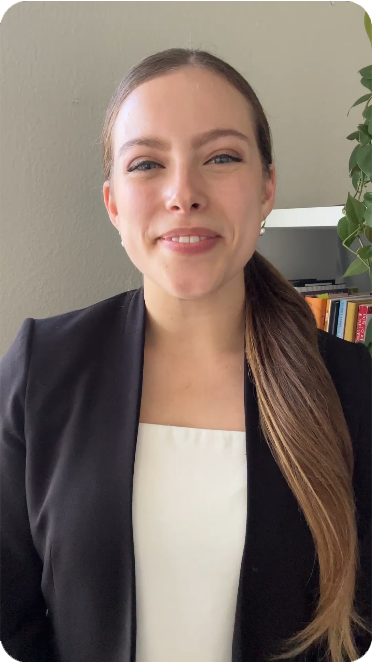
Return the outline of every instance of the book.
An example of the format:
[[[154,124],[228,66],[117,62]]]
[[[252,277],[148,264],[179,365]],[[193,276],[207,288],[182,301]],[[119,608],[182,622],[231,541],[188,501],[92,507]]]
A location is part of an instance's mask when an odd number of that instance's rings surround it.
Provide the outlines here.
[[[303,287],[310,284],[315,285],[325,281],[319,281],[316,279],[311,278],[308,278],[304,279],[289,279],[289,281],[293,286],[298,287]],[[335,284],[335,279],[327,279],[327,283]]]
[[[336,298],[331,301],[330,307],[330,311],[329,322],[327,331],[331,334],[336,335],[338,320],[339,309],[340,303],[340,299]]]
[[[355,342],[357,326],[357,322],[359,310],[359,307],[363,304],[363,300],[356,299],[352,299],[349,301],[347,301],[346,313],[345,318],[344,333],[343,338],[351,342]],[[372,300],[367,299],[364,304],[368,305],[371,304]]]
[[[324,329],[326,312],[327,299],[322,299],[316,296],[305,296],[305,299],[309,305],[314,315],[316,322],[318,328]]]
[[[337,335],[337,330],[339,313],[339,309],[341,298],[338,294],[334,296],[330,296],[326,306],[325,323],[324,330],[332,334]],[[352,295],[342,298],[347,300],[351,299],[355,301],[366,301],[367,299],[371,299],[372,293],[366,292],[357,295],[350,294]]]
[[[299,287],[294,288],[303,296],[310,296],[320,294],[324,294],[328,293],[333,294],[337,293],[338,294],[344,294],[344,293],[348,294],[350,289],[344,285],[324,285],[316,286],[318,285],[313,285],[309,286]]]
[[[359,307],[357,323],[355,339],[355,342],[361,341],[365,341],[366,331],[367,327],[372,316],[372,305],[364,304],[360,304]]]
[[[348,308],[349,304],[359,301],[362,303],[371,301],[371,293],[362,293],[359,295],[350,295],[346,297],[342,297],[340,300],[340,305],[338,315],[337,327],[336,336],[345,339],[345,331],[347,315]],[[353,315],[354,307],[350,307],[349,322],[349,328],[351,326],[350,320]],[[356,327],[353,331],[349,329],[349,335],[353,334],[355,337]],[[357,316],[353,323],[356,324],[357,322]]]
[[[336,284],[334,279],[321,280],[311,279],[288,280],[309,305],[313,313],[318,328],[338,337],[351,342],[365,341],[367,325],[372,316],[372,292],[359,293],[358,287],[349,287],[343,282]]]
[[[347,310],[347,305],[350,300],[363,300],[365,301],[371,297],[371,293],[362,293],[358,295],[351,293],[345,293],[343,297],[340,293],[334,293],[324,292],[317,294],[305,294],[305,299],[312,310],[316,321],[317,327],[325,331],[329,331],[330,309],[330,302],[335,299],[339,299],[340,305],[338,308],[338,316],[335,322],[334,317],[336,316],[337,306],[333,307],[333,330],[336,325],[334,333],[344,339],[344,333]],[[357,321],[357,311],[356,313],[356,323]],[[349,320],[351,315],[350,313]]]
[[[326,301],[326,307],[325,318],[324,331],[328,331],[329,327],[330,307],[331,302],[333,299],[340,298],[340,295],[334,294],[336,295],[330,295]]]

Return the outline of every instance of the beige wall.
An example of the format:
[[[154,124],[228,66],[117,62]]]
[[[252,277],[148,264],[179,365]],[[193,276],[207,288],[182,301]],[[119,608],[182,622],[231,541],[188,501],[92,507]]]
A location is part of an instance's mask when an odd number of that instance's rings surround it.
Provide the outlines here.
[[[25,317],[45,317],[86,306],[141,284],[141,277],[125,253],[103,203],[100,136],[104,114],[114,89],[131,65],[150,53],[173,46],[201,46],[224,58],[243,73],[255,89],[267,113],[272,130],[278,183],[275,208],[344,205],[351,186],[347,163],[353,146],[346,138],[361,120],[361,108],[353,109],[347,117],[350,106],[367,90],[361,86],[357,71],[371,62],[371,48],[363,26],[364,9],[351,2],[309,2],[16,2],[4,15],[1,24],[0,55],[1,69],[0,120],[1,132],[0,177],[3,184],[1,195],[0,292],[0,357],[6,351]]]
[[[248,79],[265,108],[273,135],[277,182],[276,208],[344,205],[348,191],[354,193],[348,174],[348,160],[354,144],[345,139],[362,120],[360,106],[347,115],[350,106],[367,90],[360,85],[358,70],[371,63],[371,47],[363,26],[364,8],[353,2],[19,2],[8,9],[1,22],[1,154],[0,357],[6,351],[25,317],[43,318],[84,307],[141,284],[142,277],[129,260],[110,221],[103,202],[100,136],[104,115],[112,94],[129,67],[151,53],[175,46],[204,48],[228,61]],[[290,234],[286,231],[287,249]]]

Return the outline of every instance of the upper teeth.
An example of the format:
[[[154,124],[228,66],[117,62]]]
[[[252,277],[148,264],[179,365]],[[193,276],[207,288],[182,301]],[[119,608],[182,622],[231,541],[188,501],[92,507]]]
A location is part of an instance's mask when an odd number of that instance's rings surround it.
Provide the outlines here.
[[[180,236],[176,237],[171,237],[172,241],[176,241],[185,243],[189,243],[196,242],[206,239],[208,237],[190,236]]]

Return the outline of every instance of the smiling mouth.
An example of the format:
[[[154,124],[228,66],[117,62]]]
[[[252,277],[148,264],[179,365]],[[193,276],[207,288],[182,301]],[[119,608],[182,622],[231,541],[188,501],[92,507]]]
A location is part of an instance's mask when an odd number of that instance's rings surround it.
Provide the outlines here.
[[[170,237],[163,237],[159,238],[159,239],[167,241],[171,241],[181,243],[195,243],[195,244],[208,239],[213,239],[218,236],[213,237],[199,236],[177,236],[173,237],[169,236]]]
[[[221,238],[219,235],[214,237],[207,237],[201,240],[191,242],[184,237],[182,241],[174,240],[170,237],[166,238],[162,237],[158,239],[166,250],[168,250],[178,254],[189,255],[197,255],[202,254],[214,248],[219,242]]]

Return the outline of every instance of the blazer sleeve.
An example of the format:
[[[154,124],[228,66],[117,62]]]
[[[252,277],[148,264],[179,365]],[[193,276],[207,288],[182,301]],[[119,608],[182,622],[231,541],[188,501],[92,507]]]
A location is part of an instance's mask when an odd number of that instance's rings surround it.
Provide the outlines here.
[[[1,642],[6,652],[15,659],[21,661],[52,661],[57,660],[51,624],[41,587],[43,564],[33,542],[29,522],[25,484],[26,450],[24,430],[25,412],[25,402],[32,335],[35,321],[31,318],[26,318],[22,324],[13,343],[0,362],[0,494],[1,540],[0,556],[1,568]]]
[[[359,377],[360,386],[358,407],[360,412],[359,427],[356,443],[354,469],[354,481],[360,558],[359,567],[357,571],[355,600],[359,615],[365,619],[371,630],[372,626],[372,358],[366,346],[358,343]],[[357,630],[356,644],[361,657],[367,652],[372,642],[372,634]]]

